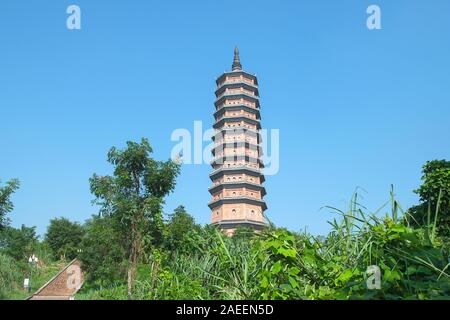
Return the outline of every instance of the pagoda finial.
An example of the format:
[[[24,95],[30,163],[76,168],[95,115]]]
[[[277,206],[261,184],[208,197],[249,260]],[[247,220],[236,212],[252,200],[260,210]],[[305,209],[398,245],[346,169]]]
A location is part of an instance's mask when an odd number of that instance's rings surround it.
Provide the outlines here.
[[[242,70],[242,66],[240,62],[239,54],[239,50],[238,47],[235,47],[234,52],[234,60],[232,66],[232,71],[235,71]]]

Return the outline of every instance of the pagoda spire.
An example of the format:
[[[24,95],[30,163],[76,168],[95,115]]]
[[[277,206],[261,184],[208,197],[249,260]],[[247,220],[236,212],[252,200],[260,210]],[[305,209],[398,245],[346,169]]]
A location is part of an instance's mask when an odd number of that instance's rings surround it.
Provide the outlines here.
[[[240,62],[239,54],[239,50],[238,47],[235,47],[234,52],[234,60],[232,66],[232,71],[238,71],[242,70],[242,66]]]

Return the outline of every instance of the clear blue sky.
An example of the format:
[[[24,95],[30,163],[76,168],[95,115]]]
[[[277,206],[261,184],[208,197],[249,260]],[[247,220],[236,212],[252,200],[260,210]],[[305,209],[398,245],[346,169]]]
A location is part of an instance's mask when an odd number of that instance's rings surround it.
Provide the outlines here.
[[[280,129],[281,141],[280,172],[266,179],[268,216],[278,225],[294,230],[306,228],[317,235],[329,229],[326,221],[334,216],[328,212],[318,210],[325,205],[344,207],[357,186],[366,190],[364,203],[373,210],[388,199],[390,184],[394,184],[398,198],[405,208],[417,202],[419,198],[412,192],[420,183],[421,166],[427,159],[450,158],[450,4],[449,0],[419,1],[312,0],[308,1],[90,1],[85,0],[49,1],[1,0],[0,7],[0,177],[3,181],[15,177],[21,180],[22,186],[14,197],[15,209],[10,216],[15,227],[23,223],[37,226],[40,234],[44,233],[50,218],[62,216],[82,222],[98,211],[91,204],[88,179],[93,173],[110,174],[111,168],[106,161],[106,153],[111,146],[123,147],[126,141],[148,137],[155,150],[154,157],[167,160],[174,143],[170,141],[171,132],[178,127],[192,130],[194,120],[202,120],[205,126],[211,126],[213,121],[215,78],[230,67],[234,45],[239,45],[244,69],[259,76],[263,127]],[[166,213],[182,203],[200,223],[209,223],[209,165],[184,165],[174,193],[167,198]],[[66,27],[66,7],[71,4],[80,5],[82,13],[82,30],[70,32]],[[382,9],[382,30],[370,31],[366,28],[366,7],[377,3]]]

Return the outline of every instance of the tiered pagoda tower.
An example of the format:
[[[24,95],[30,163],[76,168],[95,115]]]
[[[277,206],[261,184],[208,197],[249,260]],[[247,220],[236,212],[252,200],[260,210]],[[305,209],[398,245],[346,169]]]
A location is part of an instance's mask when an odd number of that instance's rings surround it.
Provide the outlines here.
[[[216,80],[217,88],[215,92],[217,98],[215,102],[215,123],[212,127],[216,130],[213,137],[214,145],[212,152],[213,156],[212,166],[214,171],[210,174],[213,185],[209,188],[212,198],[209,206],[212,211],[212,224],[217,225],[227,234],[232,235],[238,226],[247,226],[259,231],[267,225],[264,213],[267,207],[263,198],[266,193],[265,189],[262,185],[264,177],[261,171],[264,166],[260,158],[262,155],[260,129],[260,110],[258,84],[256,76],[243,71],[239,56],[239,52],[236,47],[234,54],[234,59],[231,72],[225,72]]]

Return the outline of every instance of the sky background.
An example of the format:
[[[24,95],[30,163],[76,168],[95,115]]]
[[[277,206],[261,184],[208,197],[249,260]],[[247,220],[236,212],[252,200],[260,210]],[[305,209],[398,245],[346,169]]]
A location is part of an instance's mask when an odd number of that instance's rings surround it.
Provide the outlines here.
[[[110,174],[112,169],[105,159],[110,146],[124,147],[126,141],[148,137],[155,151],[154,158],[167,160],[175,143],[170,140],[172,131],[178,128],[193,130],[194,120],[202,120],[205,130],[213,124],[215,78],[231,67],[234,46],[239,45],[244,70],[257,74],[260,85],[262,124],[265,129],[280,129],[280,172],[266,179],[268,217],[279,226],[321,234],[330,230],[326,222],[336,216],[320,207],[327,205],[345,208],[356,187],[365,189],[363,204],[374,210],[388,200],[391,183],[404,208],[417,203],[418,197],[412,191],[420,185],[421,167],[428,159],[450,159],[450,0],[416,1],[311,0],[307,1],[123,1],[1,0],[0,5],[0,179],[4,182],[11,178],[20,178],[21,188],[14,196],[15,209],[10,215],[14,226],[33,225],[43,235],[51,218],[63,216],[81,223],[99,211],[92,206],[88,180],[93,173]],[[181,203],[201,223],[209,223],[208,194],[210,165],[183,165],[175,192],[167,198],[165,212],[169,213]],[[368,31],[366,8],[372,4],[379,4],[382,14],[382,30]],[[81,6],[81,30],[68,30],[66,9],[71,3]]]

